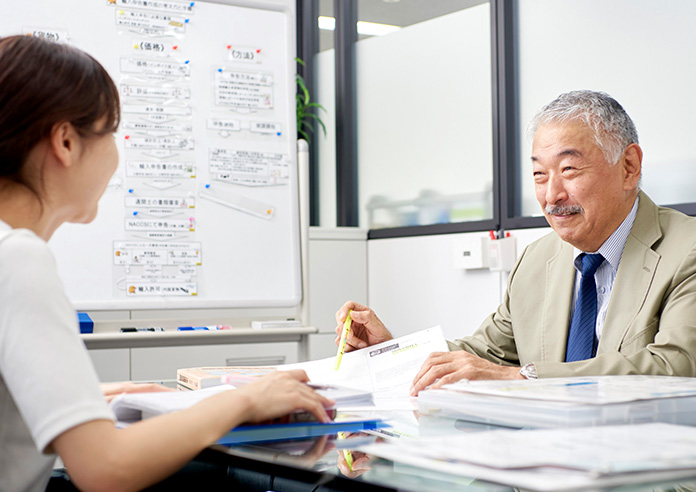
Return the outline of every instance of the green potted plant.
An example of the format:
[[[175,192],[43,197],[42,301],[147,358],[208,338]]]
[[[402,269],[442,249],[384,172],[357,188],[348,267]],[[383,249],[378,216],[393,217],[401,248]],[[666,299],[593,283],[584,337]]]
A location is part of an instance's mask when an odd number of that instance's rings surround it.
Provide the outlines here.
[[[321,127],[326,137],[326,129],[325,125],[319,116],[311,111],[317,108],[325,112],[327,110],[321,105],[315,102],[311,102],[310,95],[305,83],[304,79],[300,74],[296,74],[296,81],[298,88],[296,99],[297,130],[299,138],[305,139],[309,144],[310,140],[309,133],[313,131],[313,127],[312,120],[317,121]],[[305,64],[303,60],[296,57],[295,60],[304,67]]]

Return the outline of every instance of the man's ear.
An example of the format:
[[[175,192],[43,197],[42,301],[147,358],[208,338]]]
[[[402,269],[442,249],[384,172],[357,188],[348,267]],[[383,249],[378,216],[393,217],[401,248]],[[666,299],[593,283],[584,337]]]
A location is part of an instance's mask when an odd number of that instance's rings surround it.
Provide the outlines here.
[[[59,122],[54,125],[51,131],[49,139],[49,147],[52,153],[60,164],[65,167],[69,167],[75,160],[78,144],[78,136],[72,124],[68,122]]]
[[[624,166],[624,190],[627,191],[634,190],[638,185],[641,176],[642,166],[642,160],[643,154],[642,150],[638,144],[632,143],[624,151],[623,168]]]

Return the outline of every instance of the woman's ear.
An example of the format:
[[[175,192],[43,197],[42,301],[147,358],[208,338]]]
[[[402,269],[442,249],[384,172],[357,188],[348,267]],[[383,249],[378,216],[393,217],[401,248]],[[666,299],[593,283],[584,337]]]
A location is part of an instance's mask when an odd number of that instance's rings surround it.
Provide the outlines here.
[[[71,166],[75,161],[76,154],[77,156],[79,137],[72,124],[68,122],[59,122],[54,125],[51,131],[49,139],[49,148],[57,160],[62,166],[67,167]]]

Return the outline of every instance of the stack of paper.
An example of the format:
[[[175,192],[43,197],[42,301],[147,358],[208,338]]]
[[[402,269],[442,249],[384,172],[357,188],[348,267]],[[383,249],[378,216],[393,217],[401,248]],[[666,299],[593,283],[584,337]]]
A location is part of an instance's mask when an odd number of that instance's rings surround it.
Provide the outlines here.
[[[668,424],[655,423],[649,424],[544,430],[505,430],[489,431],[439,438],[423,438],[413,441],[387,442],[358,447],[360,451],[410,465],[532,490],[549,491],[582,490],[666,480],[696,478],[696,428]]]
[[[664,422],[696,426],[696,378],[685,378],[662,376],[598,376],[594,377],[560,378],[511,381],[464,381],[446,386],[441,389],[424,391],[419,394],[418,405],[421,413],[459,418],[483,423],[514,427],[528,427],[537,428],[589,426],[633,423]]]
[[[119,421],[135,421],[166,413],[182,410],[222,391],[237,389],[230,385],[219,385],[210,388],[194,391],[182,391],[139,393],[127,393],[119,395],[110,402],[110,407]],[[317,393],[336,402],[335,406],[360,405],[372,405],[372,393],[350,388],[344,388],[336,386],[315,386]]]
[[[327,398],[335,401],[334,408],[340,408],[362,406],[369,406],[373,405],[373,394],[367,391],[333,385],[319,385],[310,383],[309,386],[315,389],[318,393]]]
[[[119,422],[132,422],[158,415],[183,410],[217,393],[235,388],[229,385],[219,385],[214,387],[196,391],[177,391],[142,393],[125,393],[117,396],[108,404]]]
[[[375,429],[384,425],[381,418],[341,414],[336,415],[333,421],[325,424],[316,421],[305,412],[290,415],[289,423],[250,425],[245,425],[234,428],[219,440],[219,444],[234,444],[246,442],[292,439],[344,432],[359,432]],[[211,388],[195,391],[182,391],[122,394],[111,401],[110,407],[122,425],[166,413],[182,410],[223,391],[234,390],[234,385],[220,385]],[[317,389],[318,392],[339,402],[348,401],[357,401],[361,403],[371,403],[371,394],[355,390],[331,387]]]

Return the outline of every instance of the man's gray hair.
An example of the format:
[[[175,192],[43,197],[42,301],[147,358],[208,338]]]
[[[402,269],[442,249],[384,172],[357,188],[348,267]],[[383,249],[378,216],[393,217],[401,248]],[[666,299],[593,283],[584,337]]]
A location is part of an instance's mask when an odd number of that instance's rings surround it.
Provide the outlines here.
[[[612,164],[617,163],[626,147],[633,143],[638,144],[638,135],[634,123],[620,104],[606,93],[586,90],[570,91],[561,95],[541,109],[531,121],[528,129],[529,135],[534,136],[539,126],[550,123],[563,123],[578,120],[589,126],[593,131],[596,143],[603,153],[607,161]]]

